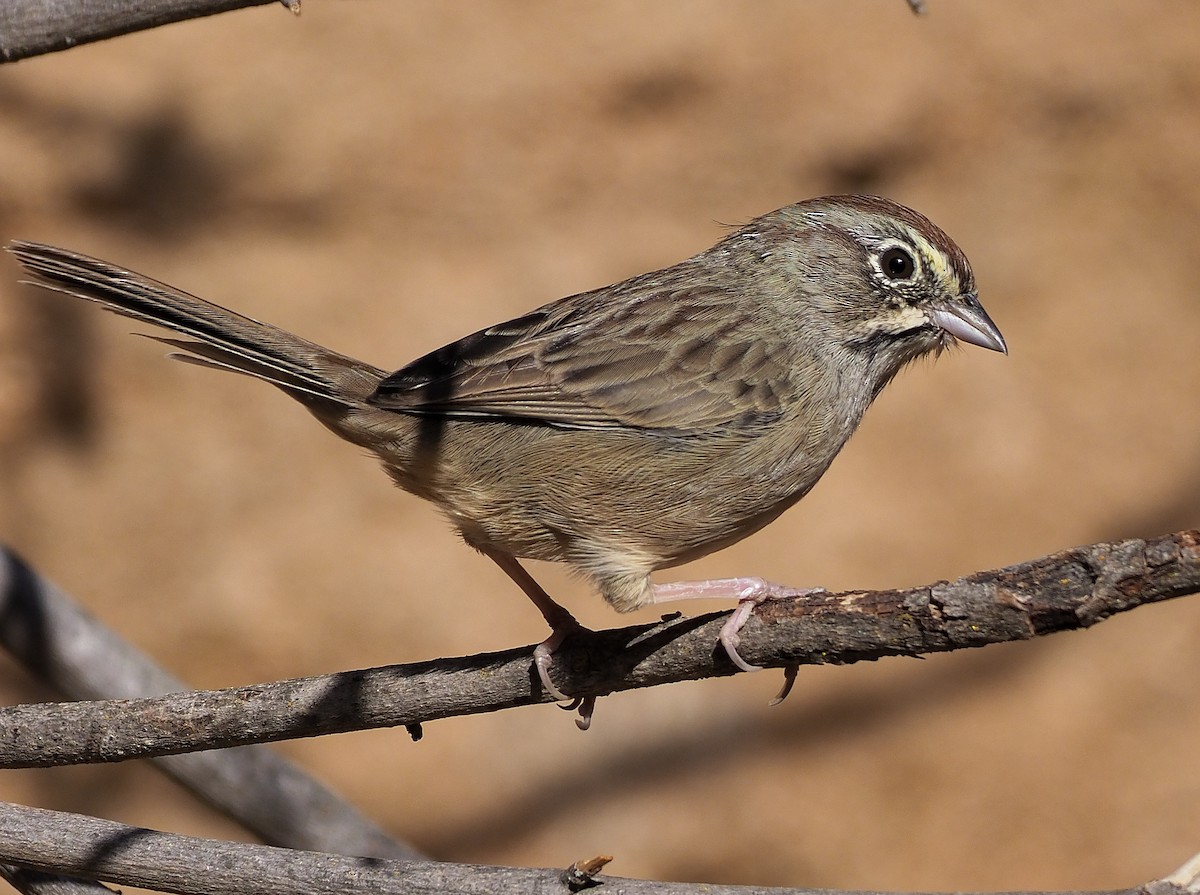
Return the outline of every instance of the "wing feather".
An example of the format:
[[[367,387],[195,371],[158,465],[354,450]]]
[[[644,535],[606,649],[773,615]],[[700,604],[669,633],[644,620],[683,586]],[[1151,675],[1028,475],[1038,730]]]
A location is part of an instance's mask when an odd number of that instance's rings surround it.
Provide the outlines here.
[[[635,281],[567,298],[518,318],[477,332],[426,355],[385,378],[369,401],[376,406],[401,412],[459,417],[513,418],[568,428],[628,428],[689,431],[717,428],[734,423],[766,422],[778,416],[791,393],[792,358],[786,340],[766,338],[743,309],[746,303],[717,286],[678,288]]]

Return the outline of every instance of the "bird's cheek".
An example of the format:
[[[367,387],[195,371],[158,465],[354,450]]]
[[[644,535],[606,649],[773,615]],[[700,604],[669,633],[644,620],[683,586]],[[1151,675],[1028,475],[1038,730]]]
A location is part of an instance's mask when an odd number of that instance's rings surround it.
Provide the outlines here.
[[[906,304],[889,310],[885,316],[880,319],[880,329],[894,335],[919,329],[928,326],[930,322],[925,312],[920,309]]]

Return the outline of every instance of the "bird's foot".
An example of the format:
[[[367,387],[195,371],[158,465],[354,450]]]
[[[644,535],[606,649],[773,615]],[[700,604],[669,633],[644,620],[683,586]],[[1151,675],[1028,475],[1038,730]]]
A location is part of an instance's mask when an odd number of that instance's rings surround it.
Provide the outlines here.
[[[703,583],[728,585],[731,595],[738,600],[738,605],[722,627],[719,637],[719,641],[733,664],[741,670],[746,672],[762,670],[761,666],[751,665],[742,658],[737,649],[740,644],[740,632],[758,606],[765,602],[824,593],[824,588],[792,588],[770,582],[758,577],[743,577]],[[785,680],[785,688],[776,699],[781,702],[790,690],[790,686]]]
[[[558,619],[549,637],[535,648],[533,654],[534,666],[542,687],[546,693],[564,705],[559,706],[568,711],[577,712],[579,716],[575,721],[580,730],[587,730],[590,726],[594,712],[595,697],[571,697],[563,693],[551,680],[549,671],[553,663],[553,655],[569,637],[581,633],[592,633],[567,613],[565,618]]]
[[[744,660],[738,651],[740,632],[758,606],[767,601],[815,595],[825,592],[824,588],[792,588],[770,582],[757,576],[653,585],[653,602],[659,603],[685,599],[706,598],[737,599],[738,605],[722,627],[718,640],[730,660],[738,669],[748,672],[762,670],[761,666],[752,665]],[[790,692],[796,675],[796,666],[785,667],[785,683],[771,704],[782,702]]]
[[[551,636],[534,648],[533,656],[534,666],[543,690],[557,701],[568,703],[562,708],[579,713],[575,723],[582,730],[587,730],[591,723],[595,704],[595,697],[568,697],[551,680],[549,673],[554,654],[569,637],[581,632],[590,633],[563,607],[553,600],[520,564],[514,556],[499,550],[483,546],[477,546],[480,552],[492,559],[522,590],[541,613],[552,630]]]
[[[568,702],[571,698],[562,692],[552,681],[549,674],[549,669],[553,662],[553,655],[570,634],[574,633],[574,629],[567,626],[555,628],[548,638],[536,646],[533,652],[534,667],[538,675],[543,690],[557,701]]]

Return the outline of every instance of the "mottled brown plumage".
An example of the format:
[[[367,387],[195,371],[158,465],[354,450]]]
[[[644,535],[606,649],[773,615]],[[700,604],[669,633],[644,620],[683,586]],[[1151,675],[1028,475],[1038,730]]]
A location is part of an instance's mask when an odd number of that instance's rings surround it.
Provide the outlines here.
[[[41,286],[98,302],[110,310],[175,331],[189,338],[162,338],[186,360],[248,374],[278,385],[342,438],[373,450],[398,485],[435,503],[469,543],[498,561],[543,611],[555,632],[538,663],[548,690],[548,655],[575,623],[516,564],[517,557],[562,561],[584,574],[620,612],[665,599],[725,593],[755,603],[776,590],[752,579],[654,587],[648,576],[736,542],[769,522],[812,489],[856,427],[874,397],[908,361],[961,339],[1002,352],[1005,342],[977,302],[971,269],[961,250],[927,218],[883,198],[844,196],[805,201],[767,214],[732,232],[710,249],[670,267],[560,300],[447,345],[391,374],[128,271],[66,250],[18,241],[8,248]],[[723,641],[736,662],[736,626]]]

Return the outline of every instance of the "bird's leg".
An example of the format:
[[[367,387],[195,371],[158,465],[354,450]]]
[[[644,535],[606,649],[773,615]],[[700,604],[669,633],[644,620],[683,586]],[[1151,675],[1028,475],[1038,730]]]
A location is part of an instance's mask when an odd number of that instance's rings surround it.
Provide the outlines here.
[[[721,629],[719,641],[733,664],[743,671],[756,671],[762,668],[747,663],[737,651],[740,640],[739,632],[758,605],[769,600],[812,595],[823,592],[822,588],[797,589],[775,584],[758,577],[739,577],[652,585],[652,602],[656,604],[691,599],[737,599],[738,605]],[[795,675],[792,666],[785,670],[785,685],[773,704],[783,700],[790,690]]]
[[[549,676],[549,670],[554,653],[569,636],[584,629],[568,611],[551,598],[513,556],[480,546],[479,550],[495,562],[522,590],[542,614],[551,629],[551,635],[534,649],[534,664],[541,683],[546,692],[557,700],[570,701],[572,710],[579,710],[582,718],[587,709],[586,721],[590,722],[591,703],[586,700],[573,700],[564,694],[554,685]]]

